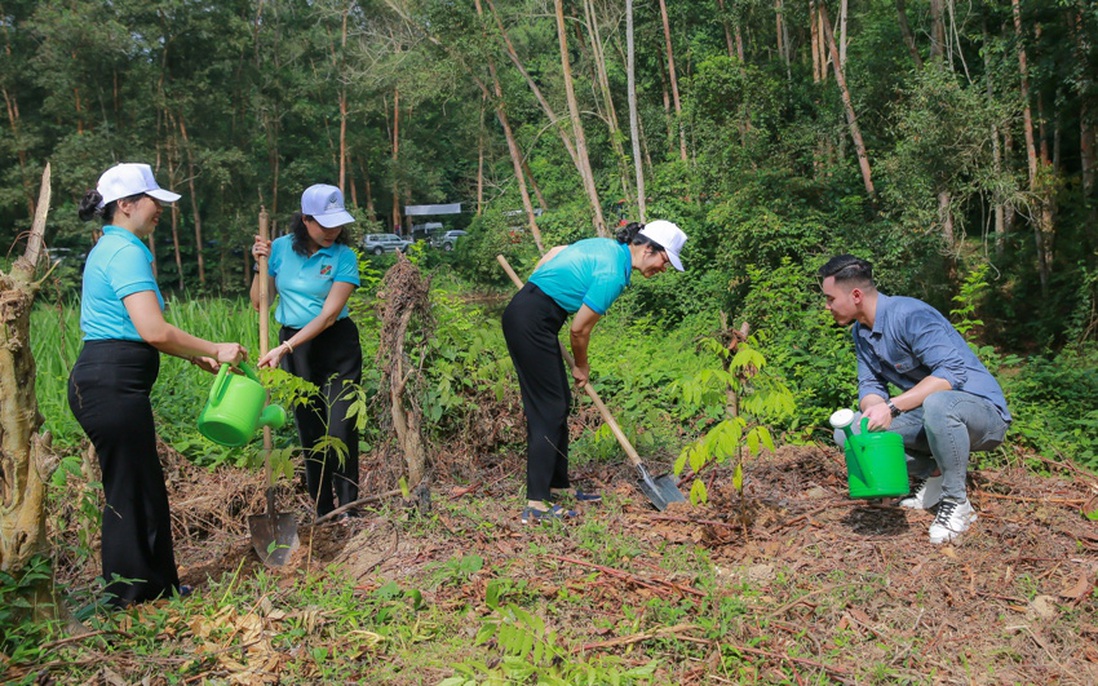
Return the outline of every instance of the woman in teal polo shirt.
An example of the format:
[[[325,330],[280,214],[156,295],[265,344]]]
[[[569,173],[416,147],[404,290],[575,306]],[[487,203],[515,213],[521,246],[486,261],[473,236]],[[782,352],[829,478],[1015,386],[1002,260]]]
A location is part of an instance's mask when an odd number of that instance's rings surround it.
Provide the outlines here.
[[[142,241],[151,235],[159,220],[164,204],[175,202],[181,196],[159,187],[148,164],[118,164],[102,174],[95,190],[89,190],[81,203],[78,216],[86,221],[98,215],[104,221],[103,234],[91,251],[84,267],[81,312],[84,345],[69,378],[68,403],[95,448],[100,464],[105,501],[102,519],[101,554],[108,604],[123,607],[180,590],[174,557],[168,496],[157,451],[150,393],[159,371],[159,352],[181,357],[213,373],[222,363],[237,364],[246,357],[246,349],[238,343],[214,343],[191,335],[164,321],[164,302],[152,272],[152,254]]]
[[[575,313],[570,328],[570,339],[575,365],[570,372],[578,388],[589,379],[588,344],[593,327],[630,282],[633,269],[647,278],[664,271],[668,263],[682,272],[680,253],[687,236],[673,223],[661,219],[643,225],[632,223],[620,230],[616,239],[592,238],[553,248],[541,259],[523,289],[511,301],[503,313],[503,330],[519,379],[528,431],[527,478],[527,504],[522,513],[523,524],[575,515],[554,502],[556,494],[570,487],[568,468],[568,415],[571,396],[557,335],[570,313]],[[578,502],[600,500],[598,495],[575,492]]]
[[[306,404],[295,408],[295,421],[305,456],[306,484],[320,517],[337,508],[357,501],[359,490],[358,433],[354,421],[346,418],[351,403],[350,388],[361,383],[362,357],[357,327],[348,315],[347,299],[359,284],[357,258],[349,246],[345,227],[355,220],[345,209],[343,194],[336,186],[317,184],[306,189],[301,198],[301,210],[292,217],[289,234],[267,242],[256,236],[252,250],[255,257],[267,255],[272,291],[279,295],[275,317],[282,327],[279,335],[280,345],[267,353],[258,363],[260,367],[279,367],[317,385],[321,391]],[[328,436],[339,439],[346,448],[345,458],[329,446]],[[259,276],[250,287],[253,306],[259,307]],[[340,517],[355,516],[355,510],[347,510]]]

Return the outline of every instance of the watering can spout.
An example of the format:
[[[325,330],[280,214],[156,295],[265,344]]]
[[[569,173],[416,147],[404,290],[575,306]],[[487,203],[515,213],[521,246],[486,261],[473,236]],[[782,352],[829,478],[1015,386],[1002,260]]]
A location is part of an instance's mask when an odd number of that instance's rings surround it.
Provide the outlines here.
[[[279,405],[272,404],[265,407],[260,416],[259,423],[259,427],[269,427],[274,430],[281,428],[286,424],[287,418],[287,414],[284,408]]]
[[[852,426],[855,416],[853,411],[848,408],[844,408],[836,411],[829,417],[829,422],[834,429],[838,430],[842,430],[848,440],[853,437]]]

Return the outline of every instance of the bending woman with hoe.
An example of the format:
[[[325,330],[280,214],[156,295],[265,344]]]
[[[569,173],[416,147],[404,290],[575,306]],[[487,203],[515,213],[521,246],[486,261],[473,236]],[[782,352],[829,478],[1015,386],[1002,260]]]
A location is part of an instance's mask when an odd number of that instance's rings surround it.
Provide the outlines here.
[[[256,235],[252,251],[254,257],[267,256],[271,285],[279,297],[275,317],[282,327],[279,336],[280,344],[258,360],[259,367],[280,367],[320,387],[320,393],[295,409],[295,421],[305,456],[306,485],[320,517],[334,510],[337,497],[341,507],[359,499],[358,433],[354,422],[346,417],[351,403],[348,385],[361,384],[362,356],[357,327],[349,317],[347,301],[359,282],[357,258],[348,245],[346,227],[355,220],[345,209],[343,194],[337,187],[318,183],[306,189],[301,198],[301,211],[293,215],[289,234],[269,242]],[[338,439],[347,447],[343,458],[323,440],[328,436]],[[259,308],[260,287],[258,275],[250,286],[253,306]],[[349,510],[339,516],[345,519],[357,513]]]
[[[69,377],[68,398],[70,408],[96,450],[100,464],[105,500],[102,522],[102,563],[108,603],[120,608],[181,590],[174,557],[168,496],[158,456],[150,394],[159,372],[160,352],[181,357],[212,373],[223,363],[238,365],[246,356],[246,349],[238,343],[216,343],[195,337],[164,321],[164,302],[152,272],[152,254],[142,241],[153,233],[165,205],[175,202],[181,196],[159,187],[148,164],[119,164],[102,173],[96,189],[88,191],[81,203],[78,214],[84,222],[98,215],[104,221],[103,234],[88,256],[83,275],[81,317],[84,345]]]
[[[576,515],[553,502],[570,486],[568,470],[568,417],[571,395],[557,335],[570,313],[575,313],[570,328],[570,341],[575,364],[570,373],[579,389],[589,380],[588,345],[593,327],[630,282],[633,269],[647,278],[664,271],[668,263],[683,272],[680,253],[687,236],[672,222],[659,220],[643,225],[634,222],[620,230],[616,239],[592,238],[553,248],[540,260],[525,286],[515,295],[503,313],[502,323],[508,349],[517,372],[528,426],[527,502],[521,516],[524,524]],[[576,490],[576,502],[599,502],[601,496]]]

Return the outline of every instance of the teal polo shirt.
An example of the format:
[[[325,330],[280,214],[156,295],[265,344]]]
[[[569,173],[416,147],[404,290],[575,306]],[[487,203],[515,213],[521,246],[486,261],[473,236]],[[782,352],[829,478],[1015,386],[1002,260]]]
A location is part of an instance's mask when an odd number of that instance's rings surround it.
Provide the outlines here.
[[[297,329],[302,328],[319,315],[334,282],[347,282],[357,287],[360,283],[356,256],[350,248],[339,243],[327,248],[322,248],[309,257],[293,251],[293,234],[275,239],[272,243],[268,266],[269,273],[274,277],[279,299],[275,315],[278,322],[284,326]],[[346,304],[337,318],[342,319],[350,315]]]
[[[84,335],[83,340],[119,340],[142,341],[122,301],[132,293],[153,290],[163,311],[164,301],[154,277],[152,267],[153,256],[146,245],[130,231],[113,225],[105,225],[103,234],[88,255],[84,269],[80,324]]]
[[[568,246],[548,262],[536,270],[529,279],[566,311],[574,314],[584,304],[599,315],[605,314],[609,307],[630,283],[632,268],[629,247],[613,239],[605,238],[591,238],[578,241]]]

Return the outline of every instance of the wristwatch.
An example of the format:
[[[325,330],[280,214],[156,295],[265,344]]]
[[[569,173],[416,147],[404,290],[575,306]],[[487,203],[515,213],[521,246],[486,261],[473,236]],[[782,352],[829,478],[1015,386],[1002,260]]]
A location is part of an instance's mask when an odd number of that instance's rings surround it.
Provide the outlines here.
[[[886,406],[889,408],[892,418],[896,418],[902,414],[902,410],[901,410],[895,405],[891,399],[886,399]]]

